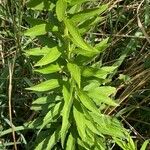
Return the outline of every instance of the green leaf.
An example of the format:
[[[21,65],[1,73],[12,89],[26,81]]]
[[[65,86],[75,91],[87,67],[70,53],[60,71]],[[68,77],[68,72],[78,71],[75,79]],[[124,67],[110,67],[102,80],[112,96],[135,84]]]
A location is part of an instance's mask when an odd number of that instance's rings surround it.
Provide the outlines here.
[[[47,97],[41,97],[37,99],[32,102],[32,106],[34,104],[46,104],[47,102]]]
[[[74,44],[75,44],[82,49],[87,51],[95,53],[100,53],[98,51],[84,41],[80,35],[79,31],[77,29],[73,24],[72,21],[68,20],[70,19],[65,19],[64,22],[68,30],[72,37],[71,39],[73,40]]]
[[[98,8],[88,9],[82,11],[75,14],[71,17],[71,21],[73,21],[74,23],[83,22],[81,21],[86,21],[87,19],[91,19],[91,17],[93,17],[99,14],[100,14],[105,11],[108,7],[108,5],[103,5]]]
[[[83,67],[82,72],[82,76],[87,77],[92,77],[90,76],[96,77],[102,79],[106,79],[107,75],[113,72],[116,68],[117,67],[113,67],[111,66],[109,67],[96,68],[92,67]]]
[[[89,90],[87,94],[88,94],[88,96],[92,98],[97,104],[98,105],[100,105],[102,103],[109,104],[107,105],[114,106],[118,106],[118,104],[110,98],[109,97],[110,95],[115,93],[116,91],[117,90],[113,87],[109,86],[100,86],[102,87],[97,87]]]
[[[35,65],[35,66],[39,66],[46,65],[55,61],[59,58],[61,54],[58,49],[58,47],[52,47],[54,48],[50,48],[49,54],[48,52],[41,60],[39,60]]]
[[[97,17],[94,17],[90,19],[89,19],[86,21],[78,25],[79,31],[81,35],[85,34],[86,33],[92,28],[93,28],[101,22],[104,21],[105,17],[95,16]]]
[[[135,147],[135,145],[130,135],[126,132],[126,138],[122,139],[122,138],[113,137],[114,141],[124,150],[137,150]]]
[[[92,112],[97,114],[101,114],[100,113],[94,102],[92,101],[90,97],[88,97],[88,94],[87,96],[85,92],[81,92],[81,90],[78,94],[79,97],[82,104],[88,109]]]
[[[29,88],[25,88],[28,90],[36,91],[39,92],[48,91],[56,88],[60,86],[58,80],[56,79],[50,79],[52,80],[48,80],[41,83],[37,85],[33,86]]]
[[[146,150],[146,149],[148,145],[149,143],[150,145],[150,140],[145,140],[140,150]]]
[[[106,145],[107,143],[105,139],[106,138],[101,138],[98,136],[96,136],[95,140],[95,144],[96,146],[94,150],[106,150],[107,149]]]
[[[85,142],[79,138],[77,140],[79,150],[90,150],[92,148],[88,145],[90,144],[88,142],[90,141],[86,142]]]
[[[53,32],[58,31],[58,27],[51,23],[52,22],[48,23],[44,22],[46,23],[40,23],[40,25],[38,21],[37,24],[25,31],[24,34],[25,36],[29,36],[33,38],[37,36],[43,35],[47,33],[48,32]]]
[[[83,89],[83,91],[88,91],[92,89],[94,89],[98,87],[99,87],[100,84],[99,81],[95,80],[91,80],[93,81],[90,81],[88,85],[86,85]]]
[[[94,122],[98,124],[97,129],[103,134],[113,136],[113,137],[126,138],[125,130],[119,121],[115,118],[113,118],[109,116],[101,114],[102,115],[98,115],[94,113],[90,112],[91,117],[93,118]]]
[[[49,110],[49,111],[46,115],[43,120],[43,122],[39,131],[38,130],[38,135],[42,129],[49,123],[53,121],[54,117],[61,115],[60,114],[60,112],[62,108],[62,103],[60,102],[56,104],[55,105],[55,106]]]
[[[46,20],[38,19],[39,18],[26,17],[25,15],[25,20],[28,21],[26,22],[32,26],[43,24],[46,24],[47,23]]]
[[[68,139],[66,145],[66,150],[75,150],[75,140],[71,133],[70,133],[68,137]]]
[[[32,27],[25,31],[24,35],[27,36],[35,37],[36,36],[43,35],[47,33],[46,29],[46,25],[48,24],[45,23],[41,23],[43,24],[39,24]]]
[[[28,50],[24,50],[26,56],[38,56],[45,55],[49,53],[51,49],[46,46],[41,48],[40,47],[34,48]]]
[[[108,46],[108,42],[109,38],[107,38],[101,41],[101,42],[95,45],[95,47],[99,52],[103,52]]]
[[[50,65],[43,67],[39,69],[36,69],[33,71],[38,72],[44,74],[49,74],[53,73],[58,72],[61,70],[60,66],[57,64],[50,64]]]
[[[52,135],[49,135],[45,138],[41,140],[43,141],[38,142],[38,144],[35,148],[35,150],[44,150],[42,149],[47,150],[51,150],[58,141],[60,138],[59,131],[60,133],[60,127],[55,131],[54,132]]]
[[[65,0],[58,0],[56,4],[56,14],[59,21],[62,21],[63,20],[65,16],[65,12],[67,7],[67,2],[66,4]]]
[[[78,85],[80,89],[81,83],[81,74],[80,67],[75,64],[71,63],[68,63],[67,66],[69,71],[71,75],[74,79]]]
[[[72,92],[73,94],[73,86],[70,87],[70,91],[67,87],[67,86],[64,85],[63,87],[63,91],[62,91],[64,99],[64,104],[62,112],[62,120],[61,135],[61,143],[63,148],[64,146],[64,144],[66,136],[67,133],[70,125],[69,120],[70,112],[72,107],[73,101]]]
[[[74,5],[81,4],[85,2],[89,1],[91,0],[64,0],[70,3],[70,5]],[[96,0],[92,0],[94,1]]]
[[[31,0],[27,3],[27,7],[33,9],[34,10],[38,10],[42,11],[43,10],[52,10],[53,6],[54,8],[54,4],[53,4],[48,0]]]
[[[85,123],[87,127],[88,128],[95,134],[100,135],[98,136],[104,137],[100,132],[95,125],[95,124],[96,123],[91,120],[86,120],[86,123]]]
[[[60,128],[58,128],[52,135],[49,140],[47,145],[46,150],[51,150],[58,141],[59,141],[60,137]]]
[[[86,132],[85,129],[86,131],[85,118],[84,113],[81,106],[80,107],[80,103],[76,100],[74,100],[73,113],[74,118],[76,123],[78,134],[79,132],[80,137],[84,140],[86,137]]]

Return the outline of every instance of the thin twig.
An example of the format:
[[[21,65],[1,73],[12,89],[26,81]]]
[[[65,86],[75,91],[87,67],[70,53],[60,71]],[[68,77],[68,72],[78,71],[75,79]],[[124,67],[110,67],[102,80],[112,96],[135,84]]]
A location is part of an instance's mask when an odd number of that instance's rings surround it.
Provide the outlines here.
[[[137,136],[138,136],[142,139],[145,140],[145,139],[140,133],[136,131],[134,127],[122,116],[120,116],[123,120],[130,128],[133,133]]]
[[[12,98],[12,78],[13,74],[14,64],[11,64],[9,61],[8,65],[9,69],[9,88],[8,92],[9,102],[9,118],[12,130],[12,134],[14,143],[14,146],[15,150],[17,150],[17,146],[16,142],[15,131],[12,119],[12,100],[11,102]]]
[[[93,33],[91,34],[103,36],[109,37],[107,36],[111,37],[110,36],[116,37],[129,38],[133,38],[142,39],[146,39],[146,37],[144,36],[139,36],[125,35],[113,34],[109,34],[97,33]],[[150,37],[147,38],[150,39]]]

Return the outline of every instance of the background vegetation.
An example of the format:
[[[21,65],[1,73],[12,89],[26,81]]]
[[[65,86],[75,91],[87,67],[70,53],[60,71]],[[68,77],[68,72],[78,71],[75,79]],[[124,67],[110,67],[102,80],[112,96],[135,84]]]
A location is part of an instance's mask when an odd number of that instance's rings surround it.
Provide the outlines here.
[[[114,97],[120,105],[115,107],[107,107],[104,112],[104,114],[115,116],[122,122],[124,126],[129,132],[132,138],[137,145],[137,149],[140,149],[144,141],[150,139],[150,78],[150,29],[150,4],[149,0],[106,0],[104,1],[99,0],[92,2],[87,2],[89,4],[82,6],[86,8],[93,8],[103,4],[109,3],[109,6],[103,15],[104,17],[101,22],[90,28],[84,37],[91,45],[95,45],[109,36],[109,45],[106,50],[97,57],[94,61],[95,65],[99,64],[105,66],[118,66],[118,69],[114,70],[107,80],[111,79],[108,85],[116,87],[117,91]],[[41,109],[32,105],[33,100],[34,100],[41,96],[28,91],[25,88],[32,86],[42,81],[44,77],[40,74],[34,72],[33,70],[35,62],[40,59],[35,57],[32,59],[24,54],[24,50],[30,49],[34,47],[42,47],[43,45],[52,44],[47,39],[43,37],[38,39],[29,38],[23,34],[28,28],[32,27],[30,18],[39,18],[45,20],[51,16],[51,14],[44,11],[41,12],[27,9],[26,1],[14,0],[6,0],[4,1],[0,1],[0,22],[1,26],[0,43],[0,120],[0,149],[30,149],[30,147],[34,142],[36,138],[37,132],[35,128],[27,129],[23,128],[22,125],[39,117],[40,112],[35,110]],[[107,144],[110,149],[119,150],[120,148],[115,144],[113,145],[109,140]],[[58,144],[58,149],[60,149],[60,144]],[[150,149],[149,144],[146,149]]]

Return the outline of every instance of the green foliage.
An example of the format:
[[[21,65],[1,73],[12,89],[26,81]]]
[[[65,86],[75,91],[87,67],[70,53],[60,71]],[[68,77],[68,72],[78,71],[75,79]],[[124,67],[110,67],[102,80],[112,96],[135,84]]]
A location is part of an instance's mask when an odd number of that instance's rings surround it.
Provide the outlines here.
[[[43,74],[45,81],[26,89],[36,93],[39,92],[48,96],[44,97],[40,97],[32,103],[32,109],[41,110],[42,115],[39,116],[36,120],[40,120],[40,128],[38,132],[37,141],[35,142],[34,149],[39,150],[47,149],[48,150],[52,149],[61,145],[61,149],[71,150],[80,149],[87,149],[102,150],[107,149],[106,141],[112,141],[112,143],[116,142],[119,146],[123,148],[119,141],[126,141],[125,146],[127,149],[132,144],[132,150],[135,150],[134,144],[131,138],[120,122],[115,117],[111,117],[103,113],[102,105],[109,106],[118,106],[117,102],[110,96],[116,92],[115,88],[107,85],[107,77],[117,68],[112,66],[93,66],[92,63],[86,66],[87,62],[91,62],[97,56],[108,46],[108,38],[95,45],[92,45],[85,40],[83,36],[87,33],[80,30],[81,25],[88,21],[88,27],[93,23],[90,20],[96,17],[102,13],[107,9],[107,5],[101,5],[99,8],[78,10],[79,9],[72,9],[78,5],[86,3],[86,0],[60,0],[51,2],[46,0],[36,1],[37,0],[32,0],[28,2],[28,7],[34,10],[45,10],[50,11],[53,15],[53,19],[43,23],[40,21],[35,19],[33,27],[25,31],[25,35],[35,38],[39,36],[50,36],[57,40],[57,46],[47,47],[49,46],[41,47],[37,47],[33,49],[26,50],[24,54],[28,57],[31,56],[35,63],[35,72]],[[43,106],[47,105],[47,109],[43,110],[35,105]],[[77,61],[82,55],[83,61],[82,65]],[[45,131],[50,134],[43,136],[44,130]],[[56,98],[50,102],[51,96]],[[36,124],[32,123],[36,129]],[[46,127],[50,125],[50,129]],[[58,24],[55,23],[57,19]]]
[[[112,0],[107,4],[102,4],[109,1],[97,0],[30,0],[26,1],[16,0],[0,0],[0,7],[0,75],[0,149],[42,150],[48,149],[59,150],[82,150],[86,149],[103,150],[121,149],[126,150],[150,150],[149,140],[150,136],[150,113],[149,104],[150,58],[149,52],[150,46],[148,40],[150,21],[150,9],[149,0],[130,0],[118,1]],[[137,15],[141,21],[143,27],[140,27],[136,21]],[[138,9],[138,16],[135,10]],[[129,129],[126,130],[123,125]],[[132,134],[133,140],[129,134]]]

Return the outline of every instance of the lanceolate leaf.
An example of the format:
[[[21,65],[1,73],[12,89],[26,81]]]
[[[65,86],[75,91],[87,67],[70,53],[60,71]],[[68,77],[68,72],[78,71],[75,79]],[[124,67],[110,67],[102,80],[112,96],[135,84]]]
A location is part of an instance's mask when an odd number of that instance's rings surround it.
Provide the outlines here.
[[[58,0],[56,4],[56,12],[58,20],[61,21],[63,20],[65,16],[65,12],[67,7],[67,4],[65,0]]]
[[[87,94],[86,96],[86,93],[80,91],[78,94],[79,97],[82,104],[88,109],[94,113],[99,114],[100,113],[94,102],[93,102],[91,98],[90,100],[90,96],[89,98]]]
[[[80,107],[80,103],[76,100],[74,100],[73,114],[76,124],[77,129],[80,136],[84,141],[86,137],[86,132],[85,129],[86,131],[85,118],[84,113],[81,106]]]
[[[53,5],[52,4],[49,0],[31,0],[27,3],[27,7],[32,9],[35,10],[42,10],[40,11],[45,10],[50,10],[55,6]]]
[[[81,82],[80,84],[81,80],[81,72],[79,66],[77,66],[77,65],[72,63],[68,63],[67,66],[69,71],[71,75],[77,83],[80,89]]]
[[[93,133],[98,135],[102,137],[104,137],[96,127],[95,123],[91,120],[86,120],[86,124],[87,128],[89,128]]]
[[[33,86],[29,88],[25,88],[28,90],[30,90],[40,92],[48,91],[56,88],[60,86],[58,80],[56,79],[50,79],[52,80],[48,80],[41,83],[37,85]]]
[[[46,150],[51,150],[58,141],[59,141],[60,137],[60,127],[58,127],[58,128],[52,135],[49,140],[47,145]]]
[[[57,127],[59,128],[55,131],[54,132],[52,135],[49,135],[45,138],[39,143],[38,144],[35,148],[35,150],[43,150],[43,149],[47,150],[51,150],[58,141],[60,138],[60,133],[59,135],[60,129],[60,127]]]
[[[71,21],[76,22],[74,23],[79,22],[86,21],[87,19],[91,19],[90,18],[95,16],[96,15],[100,14],[105,11],[108,7],[107,5],[103,5],[98,8],[84,10],[81,12],[79,12],[75,14],[71,17]]]
[[[140,150],[146,150],[146,149],[148,145],[149,143],[150,145],[150,140],[145,140]]]
[[[30,17],[25,17],[25,19],[27,22],[28,23],[32,26],[43,24],[44,24],[48,23],[44,20]]]
[[[37,99],[32,102],[32,106],[34,104],[46,104],[47,102],[47,97],[41,97]]]
[[[126,138],[125,139],[121,138],[119,138],[113,137],[114,141],[124,150],[137,150],[135,147],[135,145],[132,139],[128,133],[126,133]]]
[[[43,67],[39,69],[35,69],[34,71],[44,74],[48,74],[60,71],[61,69],[59,65],[57,64],[50,64],[50,65]]]
[[[49,53],[48,53],[40,60],[35,64],[35,66],[39,66],[46,65],[53,62],[58,59],[61,54],[57,47],[53,47],[55,48],[51,48]]]
[[[111,73],[111,71],[112,73],[114,69],[115,71],[116,67],[104,67],[100,68],[88,67],[83,67],[82,72],[82,76],[87,77],[93,77],[91,76],[96,77],[102,79],[106,79],[107,75]]]
[[[108,42],[109,38],[107,38],[103,40],[99,43],[95,45],[95,47],[99,52],[103,52],[108,46],[109,45]]]
[[[97,16],[96,17],[92,17],[94,18],[89,19],[86,21],[80,24],[79,23],[78,29],[79,27],[79,31],[81,35],[86,33],[87,32],[92,28],[94,27],[105,19],[105,17]]]
[[[74,5],[81,4],[85,2],[89,1],[91,0],[64,0],[70,3],[70,5]],[[92,0],[94,1],[96,0]]]
[[[75,150],[75,140],[71,133],[70,133],[68,137],[67,143],[66,146],[66,150]]]
[[[68,20],[70,19],[65,19],[64,22],[68,30],[72,37],[74,44],[75,44],[79,47],[83,49],[88,51],[96,53],[95,52],[99,53],[98,52],[98,51],[84,41],[80,35],[80,34],[77,29],[73,24],[72,21]]]
[[[34,36],[43,35],[47,32],[46,29],[46,23],[41,24],[37,25],[36,25],[29,29],[24,33],[25,36],[29,36],[34,37]]]
[[[90,112],[91,117],[93,118],[94,122],[98,124],[97,128],[102,134],[107,135],[114,136],[112,137],[126,138],[125,131],[125,130],[122,126],[120,122],[115,118],[112,118],[109,116],[101,114],[102,115],[97,115],[93,113]]]
[[[97,87],[89,90],[88,93],[89,97],[90,97],[98,104],[96,105],[100,105],[102,103],[109,104],[107,105],[113,106],[117,106],[118,104],[110,98],[109,97],[110,95],[115,93],[116,91],[117,90],[113,87],[107,86],[100,86],[102,87]]]
[[[52,108],[51,108],[44,118],[43,121],[43,122],[39,131],[38,132],[39,134],[40,132],[47,124],[52,122],[54,118],[54,117],[59,116],[62,108],[62,105],[60,101],[59,103],[58,103]]]
[[[41,48],[40,47],[34,48],[28,50],[24,50],[25,54],[25,55],[30,56],[40,56],[45,55],[49,53],[51,49],[46,46]]]
[[[68,88],[65,84],[63,87],[63,92],[62,90],[64,99],[64,104],[62,112],[62,120],[61,135],[61,139],[62,147],[64,147],[64,144],[67,132],[68,132],[68,129],[70,125],[69,120],[70,112],[72,107],[73,101],[73,94],[72,96],[73,92],[73,88],[71,84],[70,89],[68,89]]]
[[[24,35],[26,36],[35,37],[37,36],[46,34],[48,32],[54,31],[58,31],[58,27],[53,25],[54,24],[48,23],[43,23],[35,25],[34,26],[25,31]]]

